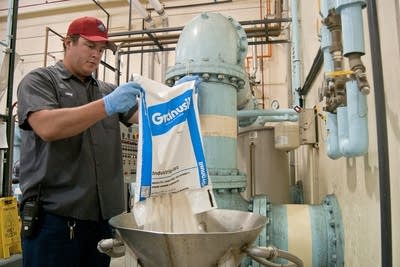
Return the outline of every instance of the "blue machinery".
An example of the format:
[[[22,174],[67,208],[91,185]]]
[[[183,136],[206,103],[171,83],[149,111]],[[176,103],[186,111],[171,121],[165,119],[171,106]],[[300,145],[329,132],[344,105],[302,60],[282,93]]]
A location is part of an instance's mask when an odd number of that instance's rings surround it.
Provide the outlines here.
[[[241,25],[232,18],[212,13],[203,13],[186,25],[180,36],[176,50],[176,64],[167,71],[166,80],[167,84],[172,85],[174,81],[188,74],[196,74],[204,79],[200,86],[199,108],[203,139],[208,167],[219,208],[247,210],[259,213],[268,217],[267,226],[259,236],[257,245],[264,246],[271,245],[290,252],[302,259],[305,266],[321,267],[326,266],[344,266],[344,241],[340,209],[335,197],[331,195],[327,196],[321,205],[306,205],[296,204],[278,205],[270,202],[267,195],[253,197],[250,201],[246,201],[241,194],[246,188],[246,175],[237,169],[237,154],[238,118],[252,119],[249,125],[256,120],[258,116],[269,116],[284,115],[282,120],[289,116],[297,116],[290,110],[284,110],[276,112],[265,110],[254,110],[251,97],[248,97],[249,83],[244,67],[244,60],[247,53],[247,42],[246,35]],[[239,107],[247,109],[238,111],[238,103],[248,103]],[[248,262],[248,266],[260,266],[255,262]]]

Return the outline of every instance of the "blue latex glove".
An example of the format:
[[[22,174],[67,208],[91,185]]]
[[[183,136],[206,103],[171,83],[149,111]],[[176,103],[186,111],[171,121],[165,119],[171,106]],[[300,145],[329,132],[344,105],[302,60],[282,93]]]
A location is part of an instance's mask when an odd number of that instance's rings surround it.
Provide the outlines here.
[[[198,86],[201,81],[201,78],[197,75],[186,75],[175,82],[175,85],[177,85],[181,84],[185,82],[191,81],[195,81],[195,87],[199,87]]]
[[[105,106],[105,111],[109,117],[115,113],[121,113],[125,112],[134,107],[137,103],[137,98],[140,94],[143,89],[138,83],[134,82],[129,82],[119,86],[114,91],[107,95],[103,97],[104,102]]]

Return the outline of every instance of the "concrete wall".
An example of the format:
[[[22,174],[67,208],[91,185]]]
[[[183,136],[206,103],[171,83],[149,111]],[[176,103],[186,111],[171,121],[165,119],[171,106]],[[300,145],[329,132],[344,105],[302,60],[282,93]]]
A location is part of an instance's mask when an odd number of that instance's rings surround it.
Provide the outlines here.
[[[366,54],[362,58],[367,70],[368,79],[372,90],[368,97],[369,146],[367,155],[361,157],[333,160],[327,158],[325,145],[327,134],[325,128],[325,122],[319,118],[318,123],[319,149],[308,147],[302,147],[297,152],[298,165],[297,179],[305,180],[306,201],[312,203],[319,203],[327,193],[333,193],[337,195],[342,212],[345,236],[345,266],[380,266],[381,261],[380,254],[381,247],[380,240],[380,208],[377,136],[374,93],[377,90],[384,90],[386,97],[386,106],[389,144],[392,206],[393,246],[393,266],[400,266],[399,249],[399,238],[400,230],[399,226],[400,214],[398,208],[400,187],[398,178],[399,166],[395,161],[400,139],[399,130],[399,110],[396,103],[399,98],[399,93],[397,89],[399,61],[399,30],[398,1],[378,1],[378,18],[380,26],[380,30],[385,88],[373,88],[373,81],[367,15],[366,8],[363,12],[366,48]],[[309,47],[313,47],[316,54],[315,45],[318,41],[315,25],[320,18],[316,16],[318,1],[304,2],[300,1],[302,31],[303,65],[305,75],[309,71],[312,61]],[[315,105],[319,105],[318,89],[323,79],[322,72],[306,99],[307,107],[311,108]],[[384,25],[392,25],[390,29]]]
[[[326,194],[336,194],[342,210],[345,235],[345,267],[369,266],[380,266],[380,226],[379,181],[374,92],[378,90],[384,90],[386,95],[386,106],[389,142],[392,207],[393,245],[393,266],[400,266],[399,248],[400,244],[400,213],[396,205],[400,202],[400,183],[398,177],[400,165],[395,161],[400,145],[400,127],[398,103],[400,92],[398,88],[398,71],[400,66],[399,23],[399,4],[397,0],[378,1],[379,20],[380,26],[385,88],[373,88],[368,98],[369,146],[368,154],[362,157],[332,160],[326,156],[325,142],[327,135],[324,121],[318,118],[318,133],[319,147],[303,146],[295,151],[296,180],[303,180],[306,204],[319,204]],[[97,16],[106,22],[107,15],[91,1],[81,1],[75,0],[56,3],[42,4],[38,6],[27,5],[45,2],[30,0],[20,4],[27,7],[20,8],[17,36],[17,51],[21,59],[15,71],[15,88],[22,76],[31,70],[44,65],[45,26],[49,27],[64,36],[70,20],[83,15]],[[258,69],[257,79],[265,82],[255,88],[257,97],[265,96],[258,101],[263,104],[268,109],[272,100],[277,99],[282,109],[288,107],[288,95],[292,76],[289,70],[290,50],[287,44],[272,45],[272,55],[262,59],[263,67]],[[260,9],[260,0],[235,0],[230,3],[216,4],[212,0],[195,1],[177,0],[173,1],[165,0],[166,6],[174,6],[209,2],[210,4],[197,7],[173,8],[167,9],[170,27],[183,26],[201,11],[219,12],[231,16],[239,21],[258,19],[266,14],[265,8]],[[300,1],[300,6],[302,73],[303,83],[319,46],[319,26],[318,1]],[[110,15],[110,32],[119,32],[128,30],[128,0],[108,0],[100,1]],[[125,81],[128,73],[140,73],[147,76],[148,54],[136,54],[130,56],[130,71],[126,71],[128,57],[123,58],[121,81]],[[51,64],[62,58],[62,46],[59,37],[50,33],[47,64]],[[318,90],[323,78],[321,72],[306,98],[306,107],[323,106],[318,99]],[[366,54],[363,58],[367,71],[369,82],[373,86],[371,59],[366,14],[364,9],[366,45]],[[6,36],[7,16],[7,1],[0,1],[0,39],[4,40]],[[133,11],[131,23],[131,30],[141,30],[142,21],[137,13]],[[100,78],[109,81],[114,81],[114,73],[100,69]],[[160,64],[155,62],[155,80],[163,81],[160,75]],[[109,51],[104,60],[114,67],[114,56]],[[169,52],[169,65],[174,65],[174,52]],[[265,45],[263,49],[265,56],[267,49]],[[247,56],[251,57],[251,46]],[[154,12],[153,16],[157,22],[157,16]],[[262,52],[259,45],[258,53]]]

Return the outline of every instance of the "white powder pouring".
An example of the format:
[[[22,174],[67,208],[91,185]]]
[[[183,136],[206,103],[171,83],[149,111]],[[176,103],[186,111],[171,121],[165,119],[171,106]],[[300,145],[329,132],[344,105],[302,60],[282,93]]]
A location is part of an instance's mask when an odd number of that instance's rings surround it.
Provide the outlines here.
[[[201,222],[198,221],[196,214],[208,210],[215,208],[213,196],[208,189],[200,189],[196,190],[187,190],[175,193],[167,193],[151,197],[134,205],[133,212],[136,221],[143,230],[160,232],[179,233],[197,233],[204,232]],[[203,207],[205,206],[209,209]]]

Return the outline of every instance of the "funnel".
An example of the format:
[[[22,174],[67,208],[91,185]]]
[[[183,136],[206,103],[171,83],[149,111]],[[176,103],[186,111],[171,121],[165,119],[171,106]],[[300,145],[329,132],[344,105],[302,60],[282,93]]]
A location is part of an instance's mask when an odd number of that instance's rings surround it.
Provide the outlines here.
[[[242,259],[247,254],[243,250],[244,247],[251,246],[265,225],[268,218],[257,214],[248,212],[233,210],[216,209],[196,215],[201,227],[206,231],[199,233],[178,233],[158,232],[142,230],[138,226],[132,213],[121,214],[110,219],[110,225],[116,228],[124,242],[135,254],[138,258],[139,263],[144,267],[185,267],[232,266],[238,266]]]

